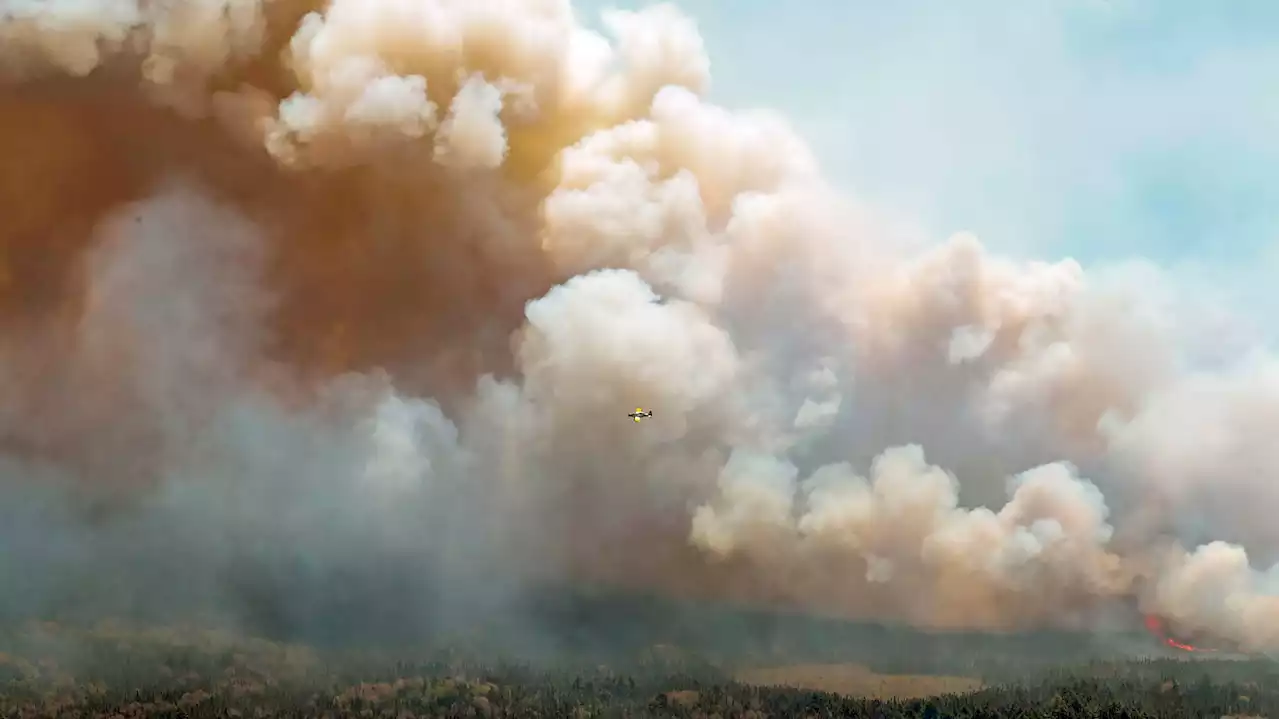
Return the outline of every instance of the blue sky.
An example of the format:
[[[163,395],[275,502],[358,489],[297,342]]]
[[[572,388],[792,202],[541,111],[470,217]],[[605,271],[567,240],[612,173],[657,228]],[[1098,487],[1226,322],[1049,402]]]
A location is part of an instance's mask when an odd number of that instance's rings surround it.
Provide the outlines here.
[[[990,246],[1018,256],[1050,259],[1070,255],[1088,266],[1144,258],[1201,287],[1208,284],[1232,295],[1231,303],[1276,332],[1279,218],[1277,7],[1275,0],[791,0],[680,0],[675,3],[697,20],[712,61],[712,100],[731,107],[769,107],[785,113],[813,146],[833,181],[941,237],[959,229],[973,231]],[[646,2],[577,2],[586,15],[606,6],[634,8]]]

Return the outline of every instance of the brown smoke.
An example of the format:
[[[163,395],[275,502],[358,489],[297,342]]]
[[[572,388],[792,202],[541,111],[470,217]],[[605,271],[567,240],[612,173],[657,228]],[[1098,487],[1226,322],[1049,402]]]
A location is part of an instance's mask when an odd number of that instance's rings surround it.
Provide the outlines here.
[[[1274,578],[1249,564],[1276,562],[1277,360],[1265,351],[1223,369],[1189,366],[1185,345],[1213,340],[1175,321],[1140,282],[1092,281],[1077,263],[1017,263],[992,256],[968,234],[918,252],[895,242],[825,185],[808,150],[776,115],[726,112],[701,100],[710,72],[696,28],[670,6],[606,16],[612,41],[583,28],[566,2],[277,2],[51,2],[10,4],[0,23],[0,376],[7,394],[0,432],[9,508],[41,507],[0,532],[12,550],[0,571],[47,561],[49,578],[21,594],[36,605],[73,598],[111,570],[142,586],[155,578],[131,565],[208,566],[214,593],[230,591],[247,560],[373,566],[384,556],[420,561],[430,577],[470,578],[469,595],[514,591],[478,574],[608,581],[944,626],[1087,625],[1109,607],[1135,599],[1175,627],[1268,651],[1279,643]],[[87,493],[127,507],[100,527],[61,507]],[[637,404],[655,411],[644,424],[625,421]],[[45,487],[79,487],[46,502]]]

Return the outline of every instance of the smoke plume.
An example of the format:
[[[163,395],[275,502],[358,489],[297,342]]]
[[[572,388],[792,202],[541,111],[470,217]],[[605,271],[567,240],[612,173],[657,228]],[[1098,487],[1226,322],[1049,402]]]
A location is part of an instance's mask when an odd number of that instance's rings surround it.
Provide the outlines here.
[[[606,14],[607,37],[587,29],[565,0],[448,1],[312,0],[8,0],[0,17],[0,341],[0,611],[168,613],[202,606],[235,618],[263,612],[295,628],[348,604],[391,622],[427,623],[502,601],[539,582],[599,582],[940,627],[1090,626],[1120,607],[1160,616],[1170,628],[1257,650],[1276,650],[1278,362],[1269,347],[1224,363],[1202,361],[1213,329],[1182,322],[1148,275],[1121,271],[1091,275],[1073,261],[1023,263],[999,257],[964,233],[923,249],[897,240],[867,211],[825,185],[814,158],[780,116],[726,111],[704,101],[710,67],[695,25],[670,6]],[[625,416],[638,405],[655,413],[637,425]]]

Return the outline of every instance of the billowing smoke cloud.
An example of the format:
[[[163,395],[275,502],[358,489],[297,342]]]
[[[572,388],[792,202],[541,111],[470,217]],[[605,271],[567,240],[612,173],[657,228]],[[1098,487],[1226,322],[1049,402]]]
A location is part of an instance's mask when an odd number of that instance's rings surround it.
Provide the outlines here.
[[[1278,646],[1277,561],[1277,359],[1265,348],[1236,362],[1203,362],[1213,329],[1182,322],[1148,275],[1118,271],[1090,277],[1075,262],[1019,263],[993,256],[968,234],[922,249],[899,242],[825,185],[813,158],[779,116],[728,112],[703,101],[710,68],[694,25],[669,6],[606,16],[607,38],[584,28],[565,0],[395,2],[391,1],[6,2],[0,25],[0,373],[5,399],[0,417],[0,606],[7,612],[181,612],[195,608],[307,627],[335,607],[357,606],[391,623],[428,622],[508,599],[535,582],[607,582],[945,627],[1085,626],[1121,606],[1159,615],[1173,627],[1261,651]],[[640,404],[655,416],[636,425],[625,414]]]

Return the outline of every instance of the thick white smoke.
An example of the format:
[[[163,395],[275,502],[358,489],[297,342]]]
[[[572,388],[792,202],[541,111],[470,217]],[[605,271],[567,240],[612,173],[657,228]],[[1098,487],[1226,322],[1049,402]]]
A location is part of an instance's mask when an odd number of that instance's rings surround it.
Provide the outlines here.
[[[694,24],[669,5],[605,17],[610,39],[584,28],[565,0],[195,1],[6,2],[0,25],[0,201],[9,228],[0,230],[0,377],[10,397],[0,417],[5,495],[0,579],[19,609],[180,607],[211,596],[222,611],[270,598],[301,622],[322,611],[314,588],[395,582],[402,612],[455,611],[539,580],[615,581],[943,627],[1083,626],[1117,606],[1139,606],[1180,628],[1267,652],[1280,643],[1273,565],[1277,559],[1278,361],[1266,347],[1230,366],[1198,366],[1196,345],[1215,342],[1122,272],[1093,278],[1074,262],[1020,263],[993,256],[969,234],[921,250],[900,243],[825,184],[809,151],[777,115],[729,112],[704,102],[710,67]],[[89,494],[113,507],[104,520],[81,506]],[[200,576],[174,587],[163,576],[195,567]],[[625,417],[638,404],[655,415],[637,426]]]

